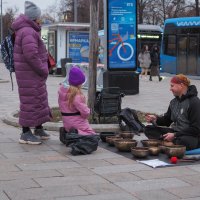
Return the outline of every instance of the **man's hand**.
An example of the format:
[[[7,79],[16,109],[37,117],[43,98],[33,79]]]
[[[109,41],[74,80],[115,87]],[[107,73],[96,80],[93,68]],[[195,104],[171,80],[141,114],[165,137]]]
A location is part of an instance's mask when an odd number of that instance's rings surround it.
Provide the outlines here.
[[[157,119],[158,118],[154,115],[147,115],[149,114],[145,115],[145,120],[149,123],[153,122],[151,121],[155,122]]]
[[[172,143],[173,139],[174,141],[175,135],[174,133],[167,133],[163,135],[164,140],[167,141],[171,141]]]

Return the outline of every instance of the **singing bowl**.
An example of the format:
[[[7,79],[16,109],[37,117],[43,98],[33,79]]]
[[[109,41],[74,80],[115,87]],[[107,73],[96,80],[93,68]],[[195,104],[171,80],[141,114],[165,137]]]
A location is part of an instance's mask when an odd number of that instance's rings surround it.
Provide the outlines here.
[[[141,140],[141,144],[142,143],[144,147],[157,146],[161,145],[160,144],[160,140],[152,139],[148,139],[150,140]]]
[[[118,136],[108,136],[106,137],[106,141],[110,146],[114,146],[114,142],[115,140],[124,139],[122,137]]]
[[[159,155],[160,151],[160,147],[158,146],[150,146],[149,149],[149,153],[150,155],[155,156]]]
[[[161,141],[160,150],[161,153],[166,153],[166,151],[167,147],[174,146],[174,143],[172,142],[165,141]]]
[[[134,137],[134,133],[129,131],[125,131],[123,132],[122,132],[118,135],[121,137],[125,139],[132,139]]]
[[[138,158],[145,158],[149,155],[149,151],[148,147],[132,147],[131,150],[132,155]]]
[[[132,139],[124,139],[120,140],[115,140],[114,143],[115,147],[120,151],[124,151],[128,152],[132,150],[131,149],[132,147],[136,147],[137,143],[137,141]]]
[[[181,157],[182,159],[185,154],[186,148],[186,147],[182,145],[172,145],[174,146],[170,146],[166,147],[166,155],[167,153],[168,157],[172,158],[170,157],[176,157],[180,159]]]
[[[101,142],[106,142],[106,137],[109,136],[114,136],[117,134],[114,132],[100,132],[100,135],[99,133],[100,139],[103,141]]]

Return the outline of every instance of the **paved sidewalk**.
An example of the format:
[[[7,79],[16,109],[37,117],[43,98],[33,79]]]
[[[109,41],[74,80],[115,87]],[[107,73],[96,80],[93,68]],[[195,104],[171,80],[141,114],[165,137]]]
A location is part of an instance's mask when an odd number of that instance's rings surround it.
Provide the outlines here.
[[[51,135],[51,139],[38,146],[24,145],[19,144],[18,141],[21,130],[12,126],[8,126],[0,120],[0,200],[86,200],[162,200],[175,200],[179,199],[192,200],[200,200],[200,165],[180,166],[154,169],[122,156],[101,148],[92,154],[83,156],[74,156],[70,155],[70,149],[61,144],[58,139],[58,131],[48,131]],[[128,107],[147,112],[163,113],[167,108],[172,96],[169,90],[169,77],[165,77],[162,82],[158,82],[155,76],[153,81],[140,80],[140,91],[139,95],[127,96],[123,99],[123,107]],[[11,91],[11,82],[6,82],[1,80],[10,80],[9,73],[0,65],[1,70],[0,74],[0,118],[4,117],[8,114],[18,109],[19,103],[17,91],[17,87],[14,75],[14,91]],[[58,84],[62,81],[62,77],[49,77],[48,82],[49,102],[51,107],[57,106],[57,94]],[[199,90],[200,92],[200,80],[192,80]],[[138,136],[134,139],[141,139]]]

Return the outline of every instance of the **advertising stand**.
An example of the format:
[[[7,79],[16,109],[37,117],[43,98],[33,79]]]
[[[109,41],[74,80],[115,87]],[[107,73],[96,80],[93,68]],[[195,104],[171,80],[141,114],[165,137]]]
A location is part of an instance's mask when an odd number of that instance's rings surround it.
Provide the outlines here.
[[[107,36],[107,58],[106,62],[107,66],[107,70],[104,74],[103,79],[103,83],[104,87],[111,87],[116,86],[121,88],[122,92],[130,95],[139,93],[139,75],[135,71],[137,67],[137,51],[136,53],[137,45],[137,0],[107,0],[106,9],[105,7],[106,13],[106,25],[105,32]]]

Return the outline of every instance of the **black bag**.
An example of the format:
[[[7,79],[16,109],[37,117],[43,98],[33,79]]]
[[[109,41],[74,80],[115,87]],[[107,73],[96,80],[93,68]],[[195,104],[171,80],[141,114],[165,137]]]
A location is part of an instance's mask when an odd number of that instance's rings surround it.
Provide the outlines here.
[[[145,125],[140,122],[140,120],[138,118],[136,111],[134,109],[126,108],[124,110],[123,108],[119,116],[120,121],[120,125],[119,123],[121,130],[125,131],[128,127],[129,130],[134,132],[135,133],[139,135],[139,132],[143,132],[144,131]]]
[[[87,136],[80,135],[76,133],[68,133],[70,134],[66,134],[65,144],[70,146],[72,150],[71,149],[71,154],[74,155],[84,155],[92,153],[92,152],[97,150],[98,146],[99,138],[100,140],[99,136],[95,135],[85,135]]]

